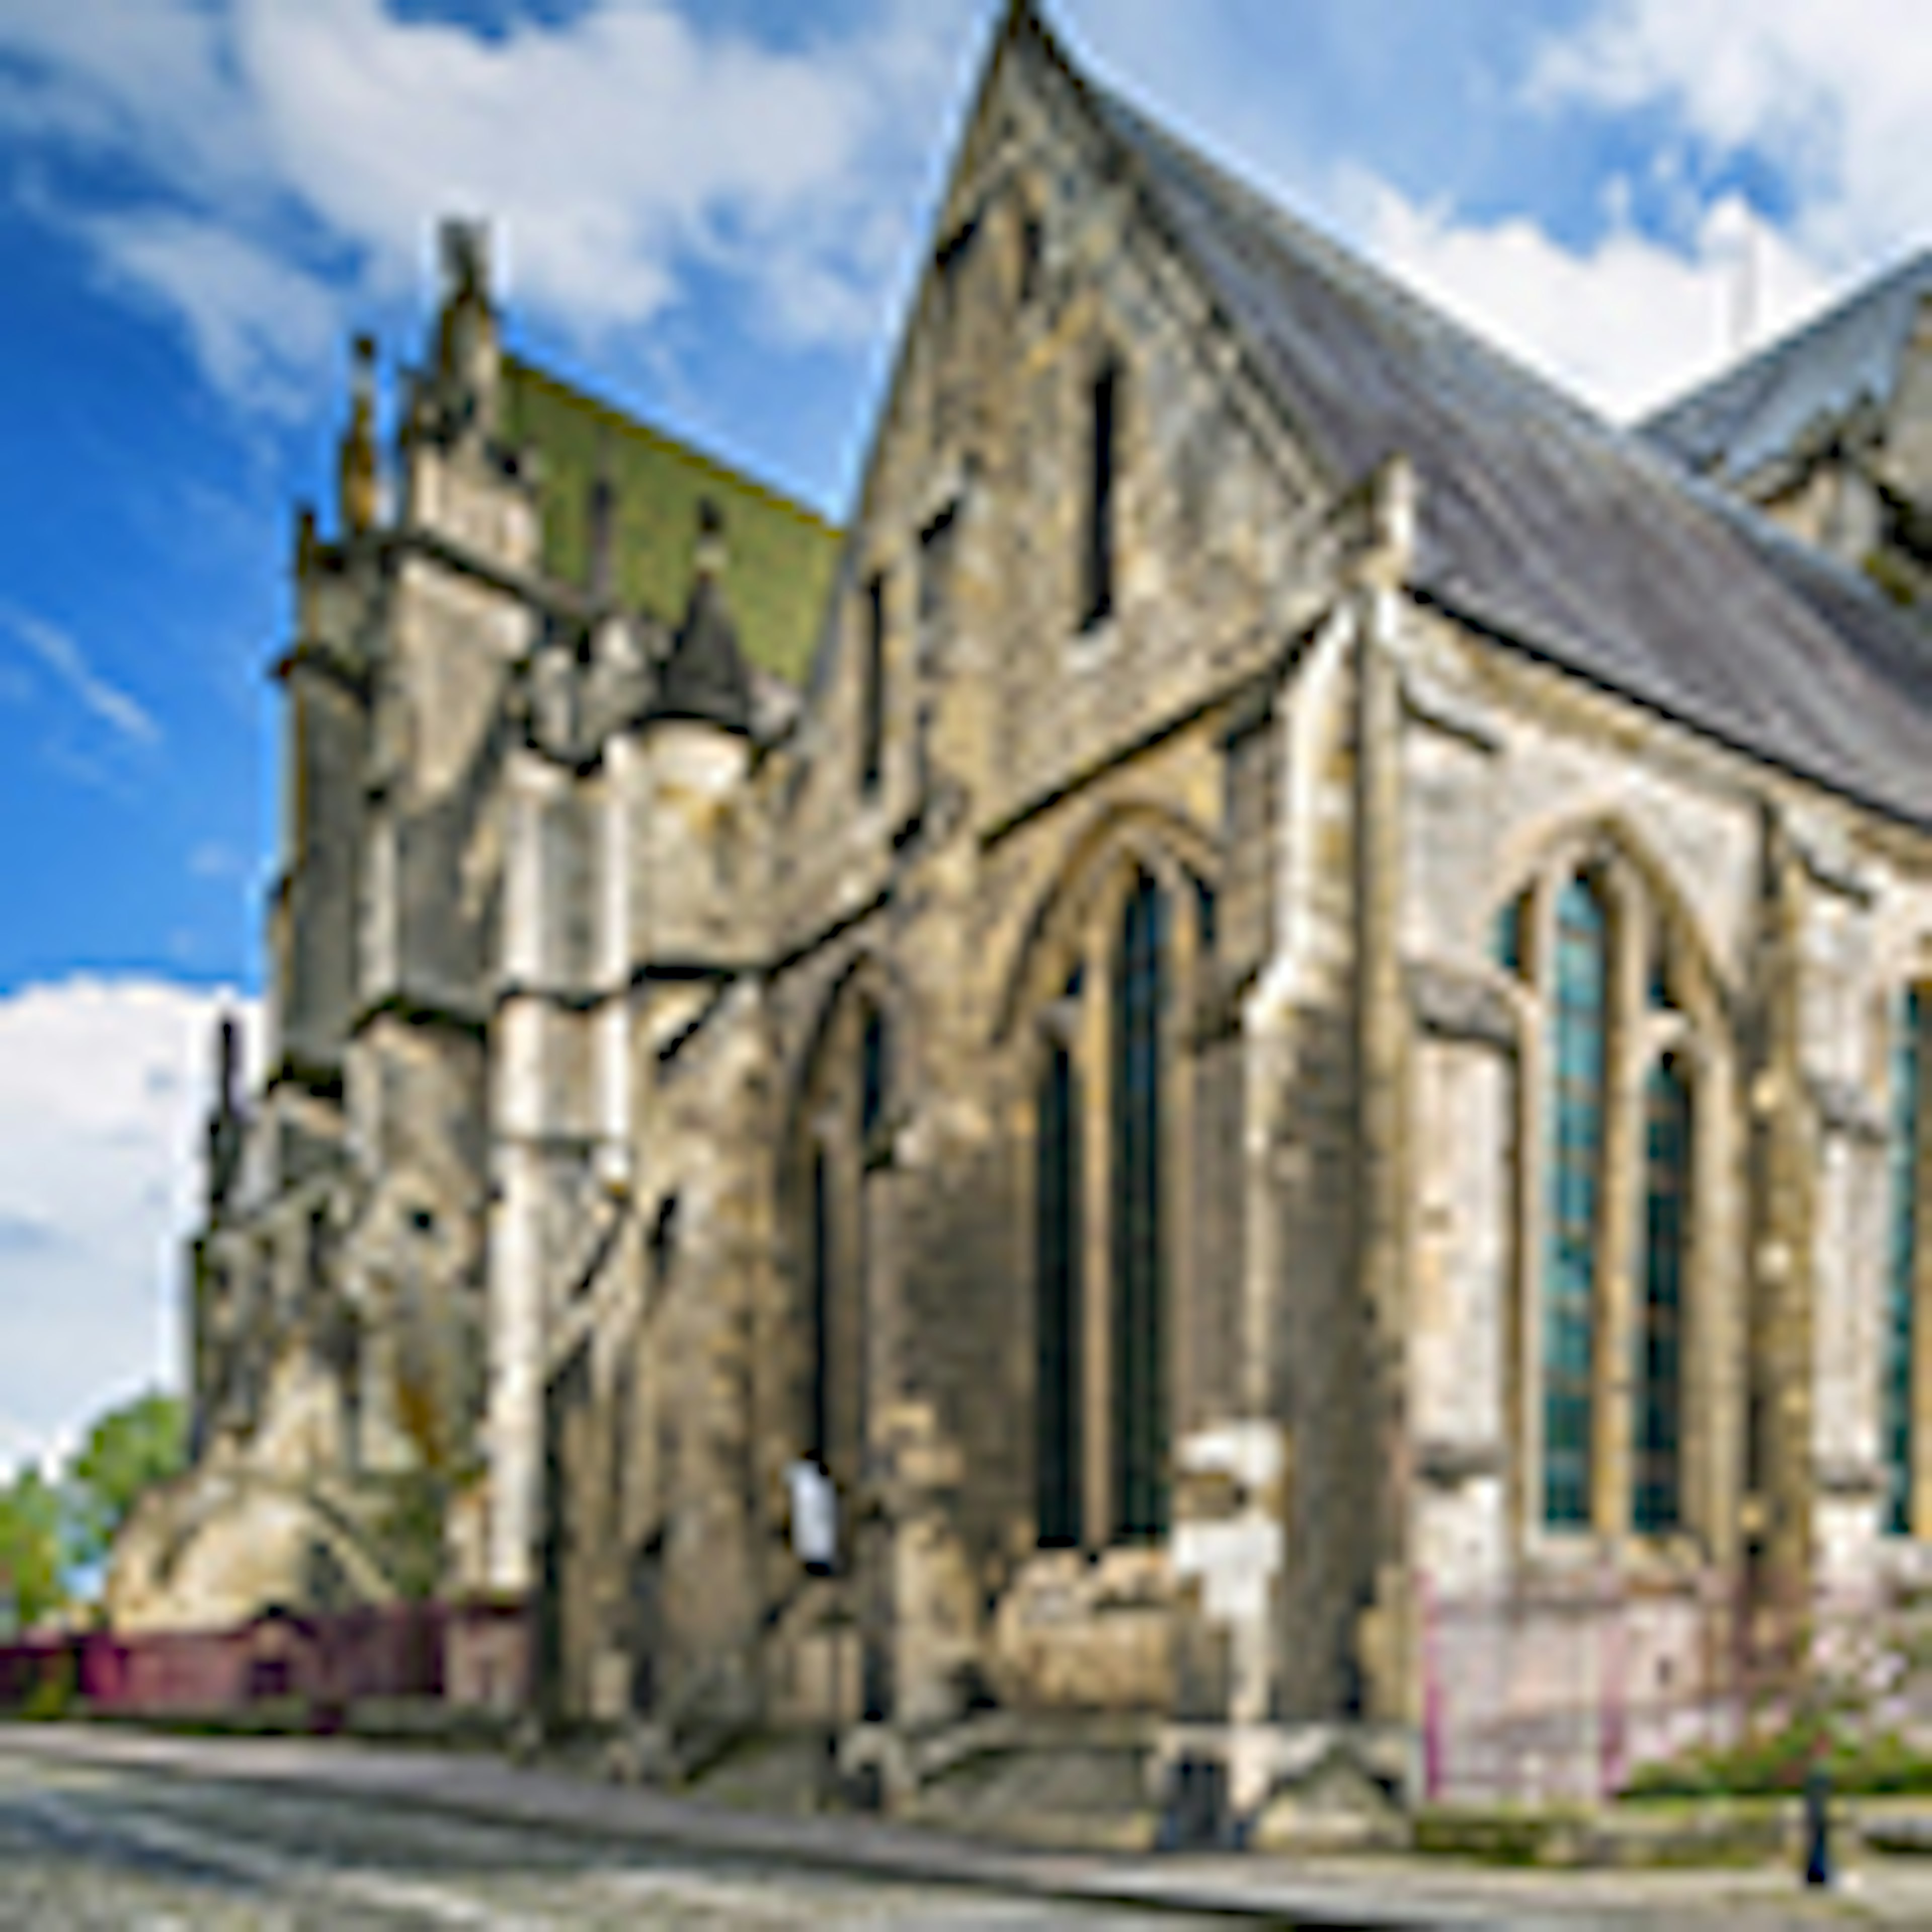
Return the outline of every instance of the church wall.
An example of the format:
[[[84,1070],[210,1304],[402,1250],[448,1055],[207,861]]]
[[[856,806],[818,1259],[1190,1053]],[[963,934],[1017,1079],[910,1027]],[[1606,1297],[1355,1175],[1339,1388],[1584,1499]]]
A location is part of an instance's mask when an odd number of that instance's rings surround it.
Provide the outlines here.
[[[1879,1534],[1877,1407],[1892,1198],[1886,1169],[1887,1049],[1903,989],[1922,968],[1932,919],[1924,846],[1911,836],[1625,706],[1411,613],[1406,668],[1410,837],[1403,926],[1406,957],[1463,985],[1462,1009],[1419,1014],[1414,1062],[1414,1426],[1420,1470],[1413,1548],[1435,1600],[1431,1670],[1439,1682],[1462,1679],[1495,1736],[1542,1700],[1569,1708],[1572,1746],[1653,1754],[1680,1747],[1735,1682],[1747,1544],[1768,1525],[1771,1550],[1804,1549],[1804,1587],[1820,1622],[1841,1628],[1922,1560],[1915,1543]],[[1493,955],[1495,917],[1556,842],[1601,826],[1647,871],[1636,898],[1676,918],[1695,943],[1677,1004],[1690,1010],[1698,1106],[1683,1456],[1688,1532],[1664,1544],[1600,1538],[1579,1564],[1534,1524],[1526,1459],[1534,1454],[1534,1354],[1522,1327],[1543,1242],[1540,1154],[1523,1092],[1546,1075],[1540,1033]],[[1766,1118],[1788,1118],[1808,1176],[1801,1195],[1756,1166],[1750,1097]],[[1774,994],[1766,972],[1783,929],[1792,934],[1789,1036],[1756,1030]],[[1527,1775],[1520,1761],[1484,1760],[1473,1732],[1462,1765],[1476,1784],[1501,1790]],[[1629,1481],[1630,1437],[1613,1426],[1596,1444],[1607,1487]],[[1778,849],[1795,853],[1780,928],[1765,894]],[[1762,1392],[1767,1460],[1750,1448],[1753,1381]],[[1641,1212],[1628,1185],[1606,1194],[1606,1212]],[[1627,1246],[1612,1269],[1634,1270],[1640,1257]],[[1599,1347],[1628,1347],[1613,1324]]]

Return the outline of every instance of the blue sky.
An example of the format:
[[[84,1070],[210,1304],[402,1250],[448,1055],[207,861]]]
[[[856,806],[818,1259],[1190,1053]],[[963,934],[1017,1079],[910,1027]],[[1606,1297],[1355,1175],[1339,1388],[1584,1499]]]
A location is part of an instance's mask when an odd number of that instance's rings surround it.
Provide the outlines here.
[[[376,327],[390,366],[418,352],[433,224],[452,210],[496,216],[512,337],[527,351],[837,513],[847,500],[931,200],[997,6],[984,0],[0,0],[0,1464],[62,1440],[100,1400],[175,1369],[172,1238],[191,1203],[202,1037],[226,988],[251,995],[260,976],[256,907],[272,856],[277,777],[267,664],[284,638],[286,548],[295,502],[323,493],[350,329]],[[1060,0],[1048,10],[1081,58],[1291,202],[1614,413],[1652,403],[1928,237],[1932,196],[1921,159],[1932,47],[1910,0]]]

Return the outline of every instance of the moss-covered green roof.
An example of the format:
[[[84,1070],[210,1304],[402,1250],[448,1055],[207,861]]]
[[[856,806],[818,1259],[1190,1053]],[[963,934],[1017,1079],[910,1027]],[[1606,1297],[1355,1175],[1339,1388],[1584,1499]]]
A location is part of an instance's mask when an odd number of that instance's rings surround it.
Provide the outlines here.
[[[607,478],[614,493],[613,563],[616,594],[626,604],[646,608],[674,623],[682,612],[691,589],[698,505],[708,498],[724,513],[729,558],[724,586],[744,652],[753,663],[799,683],[806,677],[837,557],[841,533],[811,511],[513,356],[504,359],[505,432],[511,443],[530,446],[539,453],[544,568],[555,578],[580,585],[588,578],[590,497],[597,478]]]

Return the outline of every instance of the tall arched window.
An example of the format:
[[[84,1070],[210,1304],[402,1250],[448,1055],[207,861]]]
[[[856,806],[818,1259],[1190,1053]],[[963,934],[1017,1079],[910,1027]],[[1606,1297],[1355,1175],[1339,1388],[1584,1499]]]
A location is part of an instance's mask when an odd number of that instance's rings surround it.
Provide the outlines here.
[[[1922,1045],[1926,1006],[1916,988],[1907,992],[1898,1015],[1892,1049],[1891,1226],[1881,1390],[1881,1448],[1886,1478],[1886,1527],[1892,1534],[1911,1534],[1914,1509],[1912,1471],[1915,1449],[1912,1394],[1915,1378],[1917,1192],[1921,1157],[1920,1090],[1924,1073]]]
[[[1550,1046],[1552,1088],[1549,1115],[1550,1153],[1547,1236],[1543,1275],[1543,1516],[1551,1526],[1586,1526],[1592,1521],[1596,1286],[1604,1118],[1608,931],[1601,890],[1593,877],[1580,873],[1564,880],[1558,896]]]
[[[1636,1310],[1633,1523],[1642,1532],[1653,1534],[1676,1529],[1682,1520],[1682,1476],[1683,1296],[1691,1197],[1692,1090],[1681,1064],[1672,1056],[1659,1062],[1649,1076],[1646,1096],[1645,1195],[1642,1292]]]
[[[1161,1047],[1167,914],[1165,896],[1154,878],[1138,872],[1123,909],[1114,976],[1112,1022],[1113,1126],[1112,1139],[1113,1496],[1115,1534],[1122,1540],[1149,1540],[1163,1534],[1167,1526],[1166,1426],[1163,1346]]]
[[[1081,1348],[1082,1222],[1080,1207],[1081,1118],[1078,1075],[1066,1046],[1056,1042],[1049,1051],[1040,1081],[1036,1112],[1036,1508],[1038,1540],[1042,1546],[1078,1546],[1083,1538]]]

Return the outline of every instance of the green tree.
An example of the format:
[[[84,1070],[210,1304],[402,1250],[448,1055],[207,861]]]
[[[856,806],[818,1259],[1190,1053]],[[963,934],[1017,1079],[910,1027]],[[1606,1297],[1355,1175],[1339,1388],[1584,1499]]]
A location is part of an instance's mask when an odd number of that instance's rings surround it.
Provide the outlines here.
[[[0,1631],[32,1626],[63,1604],[62,1499],[61,1490],[31,1466],[0,1489]]]
[[[111,1410],[97,1420],[67,1471],[68,1554],[76,1568],[104,1561],[140,1496],[148,1488],[177,1474],[186,1465],[187,1426],[184,1405],[178,1396],[152,1391]]]

